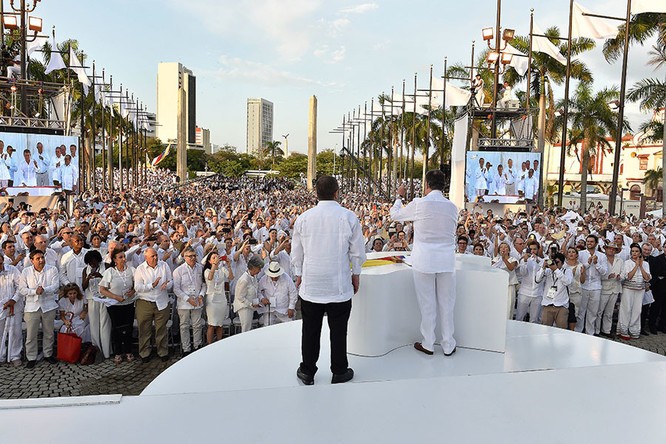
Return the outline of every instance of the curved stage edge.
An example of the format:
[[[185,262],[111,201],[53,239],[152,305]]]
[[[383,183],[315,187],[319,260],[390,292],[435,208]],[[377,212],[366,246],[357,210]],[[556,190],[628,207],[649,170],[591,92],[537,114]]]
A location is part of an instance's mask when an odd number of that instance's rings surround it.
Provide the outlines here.
[[[0,442],[51,442],[57,438],[56,429],[75,418],[78,432],[68,434],[67,442],[89,442],[93,435],[95,443],[118,443],[118,433],[99,433],[100,426],[112,426],[126,442],[191,442],[212,439],[248,443],[271,443],[460,442],[550,443],[573,440],[583,442],[663,442],[662,410],[666,407],[666,358],[623,344],[562,330],[512,321],[507,322],[506,354],[461,348],[451,357],[422,355],[407,344],[380,358],[349,357],[357,376],[348,384],[330,385],[329,350],[324,341],[315,386],[300,386],[295,375],[300,353],[300,321],[242,333],[204,348],[171,366],[150,384],[141,395],[109,399],[94,397],[63,400],[60,407],[54,399],[0,402],[0,421],[14,426],[0,428]]]

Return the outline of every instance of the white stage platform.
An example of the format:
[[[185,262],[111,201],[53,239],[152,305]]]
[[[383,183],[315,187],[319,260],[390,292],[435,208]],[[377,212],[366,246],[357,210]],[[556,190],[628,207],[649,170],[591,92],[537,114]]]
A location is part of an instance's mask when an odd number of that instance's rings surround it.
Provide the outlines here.
[[[137,397],[99,397],[60,399],[62,406],[54,406],[54,399],[0,401],[0,421],[8,426],[0,428],[0,442],[61,442],[63,426],[68,428],[67,443],[165,442],[196,442],[210,439],[241,443],[318,443],[491,442],[496,443],[615,442],[663,443],[662,411],[666,406],[666,358],[624,344],[539,325],[507,321],[506,353],[500,353],[459,348],[453,357],[444,357],[440,350],[430,358],[407,346],[376,358],[349,356],[357,375],[351,383],[330,385],[329,350],[324,339],[315,386],[300,386],[294,374],[300,359],[300,321],[242,333],[209,346],[172,365]],[[72,430],[65,424],[77,424]]]

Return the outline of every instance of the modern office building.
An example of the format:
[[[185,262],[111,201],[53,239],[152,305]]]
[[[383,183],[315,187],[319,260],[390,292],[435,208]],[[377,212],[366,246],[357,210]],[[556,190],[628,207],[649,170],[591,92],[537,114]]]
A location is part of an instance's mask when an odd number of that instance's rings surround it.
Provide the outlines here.
[[[210,139],[210,130],[206,128],[196,127],[196,148],[203,149],[207,154],[212,154],[212,149]]]
[[[251,98],[247,100],[247,129],[246,152],[249,154],[258,155],[267,143],[273,142],[273,103],[262,98]]]
[[[191,145],[196,144],[196,78],[191,70],[177,62],[163,62],[158,64],[157,89],[157,120],[156,135],[164,143],[176,140],[178,131],[178,114],[179,92],[181,87],[185,90],[184,109],[186,123],[184,129],[186,136],[186,144]]]

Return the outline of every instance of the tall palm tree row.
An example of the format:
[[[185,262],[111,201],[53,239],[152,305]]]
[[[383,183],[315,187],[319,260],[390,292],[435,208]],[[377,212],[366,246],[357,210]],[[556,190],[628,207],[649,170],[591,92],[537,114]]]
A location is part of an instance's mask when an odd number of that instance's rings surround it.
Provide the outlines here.
[[[609,149],[611,145],[608,139],[614,136],[617,126],[617,112],[611,108],[611,103],[619,97],[618,87],[605,88],[594,93],[591,82],[580,82],[569,100],[569,141],[570,147],[580,145],[581,179],[581,195],[580,208],[586,208],[587,183],[590,169],[590,157],[594,154],[602,154],[597,150]],[[555,118],[555,129],[561,129],[564,122],[561,115]],[[625,120],[623,127],[629,129],[629,122]],[[564,106],[564,99],[558,103],[558,108]]]

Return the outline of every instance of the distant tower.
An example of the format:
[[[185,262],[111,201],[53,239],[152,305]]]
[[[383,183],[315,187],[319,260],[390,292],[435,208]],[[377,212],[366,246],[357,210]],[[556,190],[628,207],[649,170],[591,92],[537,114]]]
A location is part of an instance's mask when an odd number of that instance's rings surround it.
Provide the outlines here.
[[[309,118],[308,141],[308,157],[307,180],[307,187],[309,191],[313,189],[314,180],[316,172],[317,139],[317,98],[313,95],[310,100]]]
[[[177,174],[182,182],[187,180],[187,146],[196,144],[196,78],[191,71],[180,63],[175,62],[163,63],[158,64],[157,91],[157,119],[160,123],[156,130],[156,135],[164,144],[176,142],[177,160]]]
[[[273,131],[274,109],[273,103],[262,98],[249,98],[247,101],[247,130],[246,153],[259,156],[268,143],[273,142]]]

